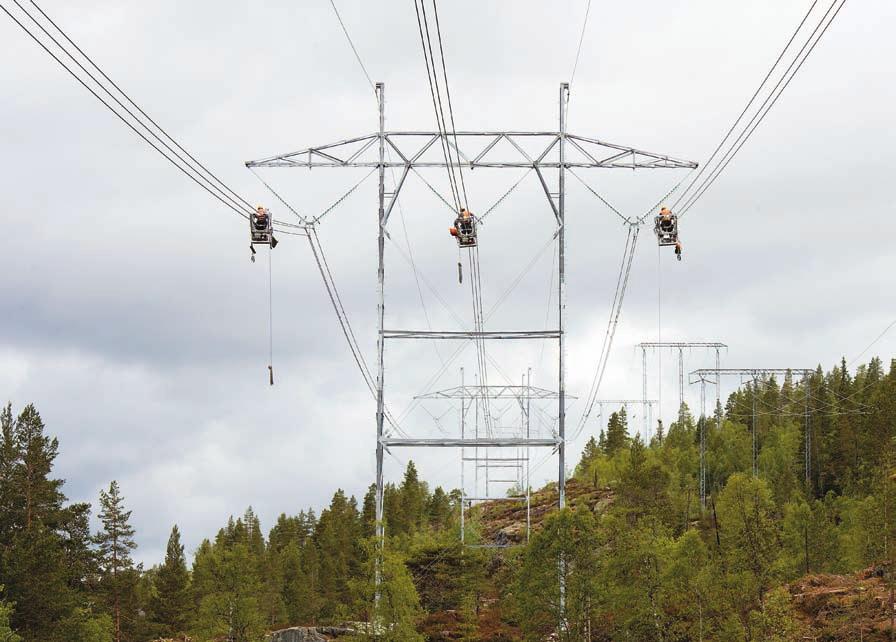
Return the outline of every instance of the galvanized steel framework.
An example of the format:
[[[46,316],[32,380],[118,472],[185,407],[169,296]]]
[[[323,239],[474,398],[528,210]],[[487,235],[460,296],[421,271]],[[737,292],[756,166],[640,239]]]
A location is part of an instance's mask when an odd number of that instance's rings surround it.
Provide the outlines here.
[[[679,409],[684,403],[684,349],[699,348],[713,349],[715,353],[715,366],[718,370],[720,366],[720,350],[729,348],[726,344],[719,342],[690,342],[686,341],[678,342],[668,342],[659,341],[655,342],[642,342],[636,346],[642,350],[642,394],[645,405],[647,400],[648,390],[647,348],[671,349],[678,352],[679,401]],[[643,426],[646,439],[647,439],[649,428],[645,414]],[[717,384],[716,404],[720,404],[719,389]],[[659,409],[661,419],[662,409]]]
[[[689,374],[689,383],[693,384],[699,382],[705,387],[705,382],[709,376],[714,376],[717,386],[721,376],[729,376],[748,377],[752,380],[753,388],[751,396],[752,400],[752,415],[751,428],[752,450],[752,472],[754,476],[758,476],[758,470],[757,459],[758,455],[756,394],[759,381],[767,377],[777,375],[802,375],[805,395],[804,414],[804,470],[806,483],[809,483],[811,476],[811,431],[809,423],[809,416],[810,378],[815,371],[811,369],[799,368],[720,368],[697,369]]]
[[[565,305],[565,171],[570,168],[660,169],[694,169],[696,163],[582,136],[567,133],[566,115],[569,91],[568,82],[560,85],[559,130],[531,132],[511,131],[462,131],[445,133],[428,131],[385,131],[384,84],[376,83],[379,123],[379,132],[245,163],[249,167],[338,168],[377,168],[379,176],[378,207],[378,271],[376,414],[376,517],[378,538],[384,538],[383,509],[383,450],[388,447],[487,447],[510,448],[549,447],[557,450],[559,507],[565,506],[566,386]],[[558,246],[558,328],[547,332],[425,332],[413,330],[386,330],[384,308],[385,266],[385,237],[389,218],[409,173],[421,168],[447,168],[448,162],[425,157],[437,142],[449,146],[457,155],[459,168],[533,169],[538,178],[557,223],[556,239]],[[387,437],[384,433],[385,408],[384,345],[387,339],[471,340],[496,339],[538,339],[555,338],[558,343],[558,431],[555,439],[497,438],[424,439]],[[388,167],[402,170],[394,190],[387,196],[384,173]],[[557,191],[552,193],[543,170],[557,170]],[[509,146],[512,157],[498,156],[496,149]],[[474,155],[463,151],[475,145],[478,150]],[[398,158],[387,158],[387,146]],[[578,158],[567,158],[571,148]],[[377,156],[369,158],[375,148]]]

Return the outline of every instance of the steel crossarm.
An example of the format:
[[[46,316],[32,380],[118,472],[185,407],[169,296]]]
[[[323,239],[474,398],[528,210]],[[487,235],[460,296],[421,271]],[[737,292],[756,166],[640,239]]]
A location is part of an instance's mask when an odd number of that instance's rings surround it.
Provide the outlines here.
[[[384,437],[379,441],[385,448],[398,447],[420,447],[487,448],[511,448],[544,447],[556,448],[563,442],[558,438],[494,438],[490,437],[468,438],[400,438]]]
[[[460,167],[464,169],[491,168],[519,168],[558,169],[562,163],[550,153],[558,148],[562,137],[579,152],[575,158],[567,158],[562,164],[564,168],[588,169],[605,168],[632,169],[692,169],[698,167],[695,162],[604,141],[596,138],[555,131],[463,131],[444,133],[429,131],[387,131],[382,134],[383,142],[396,154],[382,163],[386,168],[445,168],[449,164],[433,152],[441,147],[435,144],[442,138],[445,144],[453,148],[456,139]],[[252,168],[288,167],[299,168],[332,168],[341,167],[374,168],[381,166],[381,161],[374,157],[375,144],[382,137],[378,132],[246,162],[246,166]]]
[[[495,399],[504,399],[508,398],[517,399],[525,397],[531,400],[550,399],[555,399],[559,396],[558,392],[532,386],[507,385],[469,386],[455,387],[431,392],[415,396],[415,399],[480,399],[484,398]],[[567,398],[575,398],[568,395]]]
[[[383,330],[383,339],[434,339],[475,340],[483,339],[490,340],[515,340],[559,338],[560,334],[559,330],[509,331],[435,331],[413,330]]]

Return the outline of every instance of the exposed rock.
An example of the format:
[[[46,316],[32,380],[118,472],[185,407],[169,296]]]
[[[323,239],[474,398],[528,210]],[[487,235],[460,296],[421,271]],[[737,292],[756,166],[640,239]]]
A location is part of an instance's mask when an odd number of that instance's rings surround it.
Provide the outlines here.
[[[810,627],[813,635],[819,640],[840,641],[889,639],[890,619],[889,589],[881,576],[880,567],[873,567],[852,575],[837,575],[819,574],[806,576],[790,585],[790,590],[797,617]]]
[[[270,633],[267,638],[267,642],[324,642],[354,633],[352,629],[340,627],[291,627],[293,628],[284,629]]]

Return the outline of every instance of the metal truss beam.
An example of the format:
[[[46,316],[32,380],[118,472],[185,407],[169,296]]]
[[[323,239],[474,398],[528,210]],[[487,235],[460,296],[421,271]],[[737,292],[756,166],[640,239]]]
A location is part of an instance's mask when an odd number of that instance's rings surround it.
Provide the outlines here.
[[[246,162],[249,168],[264,167],[335,168],[343,167],[374,168],[384,167],[413,169],[428,168],[445,168],[448,163],[432,154],[433,158],[424,158],[427,152],[440,147],[434,144],[441,138],[451,147],[457,139],[457,149],[460,153],[460,167],[464,169],[489,168],[518,168],[557,169],[561,167],[582,169],[603,168],[638,169],[694,169],[698,163],[584,136],[554,131],[463,131],[442,134],[430,131],[389,131],[366,135]],[[398,155],[397,159],[385,161],[372,157],[371,152],[381,139]],[[549,159],[549,153],[563,146],[566,141],[577,151],[577,158]],[[472,148],[480,150],[473,154],[462,152]],[[503,140],[510,145],[501,145],[501,152],[495,150]],[[530,154],[523,147],[535,148]]]
[[[432,331],[410,330],[384,330],[383,339],[413,339],[444,340],[477,340],[481,339],[492,340],[518,340],[559,338],[560,334],[559,330],[514,331],[482,331],[478,332],[472,331]]]
[[[747,376],[754,379],[758,379],[767,376],[793,374],[807,376],[814,373],[815,369],[797,368],[706,368],[693,371],[689,373],[689,383],[693,384],[699,382],[701,377],[706,377],[710,375],[729,376]]]
[[[493,460],[489,459],[490,460],[479,459],[477,465],[480,468],[503,469],[523,469],[523,463],[510,464],[506,463],[493,463]],[[501,481],[492,479],[491,481]],[[482,463],[484,461],[487,463]]]
[[[431,392],[416,396],[415,399],[501,399],[510,398],[517,399],[524,398],[533,400],[548,399],[557,399],[559,395],[557,392],[536,387],[530,386],[502,385],[489,385],[487,386],[462,386]],[[568,395],[567,398],[575,398]]]
[[[720,350],[728,348],[728,345],[717,341],[647,341],[639,343],[636,347],[642,349],[642,391],[645,401],[647,396],[647,349],[666,349],[677,350],[678,356],[679,402],[679,411],[683,405],[685,393],[684,378],[684,349],[699,348],[711,349],[715,351],[716,367],[719,368],[720,356]],[[648,420],[645,415],[644,420],[645,432],[648,428]],[[659,408],[660,420],[663,408]],[[717,387],[717,403],[719,402]]]
[[[718,342],[642,342],[636,346],[640,348],[686,348],[697,347],[720,348],[728,348],[728,345]]]
[[[562,440],[558,438],[528,439],[524,438],[467,438],[463,439],[443,438],[422,439],[408,438],[394,438],[385,437],[379,440],[385,448],[396,447],[457,447],[464,448],[487,447],[506,448],[547,447],[555,448],[561,446]]]

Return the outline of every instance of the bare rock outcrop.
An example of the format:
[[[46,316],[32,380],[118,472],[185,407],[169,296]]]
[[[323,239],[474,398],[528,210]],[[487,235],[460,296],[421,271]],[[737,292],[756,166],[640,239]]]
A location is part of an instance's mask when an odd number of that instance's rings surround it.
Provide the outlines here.
[[[293,627],[270,633],[267,638],[267,642],[326,642],[355,633],[352,629],[340,627]]]

